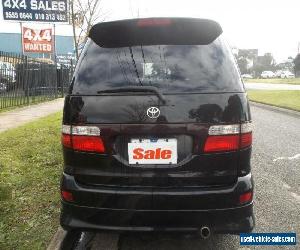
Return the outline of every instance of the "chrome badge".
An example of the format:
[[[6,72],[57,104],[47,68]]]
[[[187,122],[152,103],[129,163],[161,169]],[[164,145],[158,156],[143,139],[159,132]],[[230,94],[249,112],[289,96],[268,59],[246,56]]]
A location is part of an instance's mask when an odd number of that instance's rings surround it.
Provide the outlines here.
[[[152,119],[158,118],[160,115],[160,110],[156,107],[151,107],[147,109],[147,116]]]

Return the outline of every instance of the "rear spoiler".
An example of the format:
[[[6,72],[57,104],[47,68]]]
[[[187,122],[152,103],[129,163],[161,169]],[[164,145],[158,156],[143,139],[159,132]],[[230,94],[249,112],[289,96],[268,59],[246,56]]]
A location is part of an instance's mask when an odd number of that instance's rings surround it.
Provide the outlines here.
[[[109,22],[98,23],[92,27],[89,33],[89,37],[99,46],[108,48],[117,47],[126,47],[142,45],[206,45],[212,43],[222,32],[221,26],[215,21],[206,19],[186,18],[146,18],[144,19],[133,19]]]

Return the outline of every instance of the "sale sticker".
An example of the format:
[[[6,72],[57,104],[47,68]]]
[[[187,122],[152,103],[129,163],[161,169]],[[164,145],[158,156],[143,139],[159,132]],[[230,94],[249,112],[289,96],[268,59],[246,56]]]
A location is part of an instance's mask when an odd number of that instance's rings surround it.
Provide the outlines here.
[[[23,27],[22,31],[22,35],[23,51],[25,52],[46,53],[52,53],[53,51],[53,45],[52,28],[43,29],[37,28],[33,28]]]
[[[161,140],[154,142],[134,142],[128,143],[128,150],[129,164],[177,164],[177,141],[173,139],[168,141],[161,141]]]

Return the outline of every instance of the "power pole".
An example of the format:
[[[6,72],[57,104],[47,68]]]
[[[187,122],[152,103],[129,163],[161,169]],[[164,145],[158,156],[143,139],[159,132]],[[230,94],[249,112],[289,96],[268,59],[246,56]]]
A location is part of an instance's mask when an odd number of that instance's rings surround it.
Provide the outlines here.
[[[77,61],[79,56],[78,49],[78,43],[76,33],[75,17],[74,8],[74,0],[71,0],[69,1],[71,13],[71,22],[73,31],[73,35],[75,50],[76,59]]]

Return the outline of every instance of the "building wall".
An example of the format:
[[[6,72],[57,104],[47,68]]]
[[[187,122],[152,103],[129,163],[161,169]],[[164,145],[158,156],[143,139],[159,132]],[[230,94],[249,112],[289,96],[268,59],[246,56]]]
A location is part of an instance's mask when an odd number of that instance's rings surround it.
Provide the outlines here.
[[[21,34],[11,33],[0,33],[0,51],[15,53],[21,54],[22,52],[21,38]],[[56,54],[74,54],[73,37],[69,36],[61,36],[57,35],[56,38]],[[49,54],[35,53],[26,53],[26,55],[33,57],[42,57],[49,58],[50,56]]]
[[[21,53],[21,48],[22,50],[21,43],[21,36],[20,34],[4,33],[0,33],[0,51],[17,53]]]

